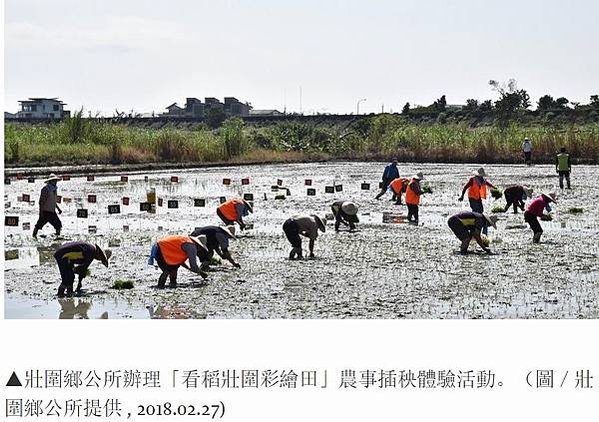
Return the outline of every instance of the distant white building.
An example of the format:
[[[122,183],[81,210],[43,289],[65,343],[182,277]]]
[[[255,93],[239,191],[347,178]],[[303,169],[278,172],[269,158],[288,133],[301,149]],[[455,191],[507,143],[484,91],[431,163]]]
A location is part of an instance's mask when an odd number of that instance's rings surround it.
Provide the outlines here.
[[[275,109],[267,109],[255,110],[251,109],[253,110],[249,110],[249,116],[280,116],[285,114]]]
[[[21,105],[21,110],[17,112],[17,118],[58,119],[70,116],[70,111],[64,109],[65,103],[61,102],[58,98],[31,98],[27,100],[18,101]]]

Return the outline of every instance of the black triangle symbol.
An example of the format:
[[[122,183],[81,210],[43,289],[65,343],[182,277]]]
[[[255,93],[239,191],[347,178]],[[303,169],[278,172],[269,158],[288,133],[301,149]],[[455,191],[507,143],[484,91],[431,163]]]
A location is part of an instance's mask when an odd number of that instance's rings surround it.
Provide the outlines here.
[[[7,386],[14,386],[14,387],[18,386],[22,386],[22,385],[15,372],[13,372],[9,380],[8,381]]]

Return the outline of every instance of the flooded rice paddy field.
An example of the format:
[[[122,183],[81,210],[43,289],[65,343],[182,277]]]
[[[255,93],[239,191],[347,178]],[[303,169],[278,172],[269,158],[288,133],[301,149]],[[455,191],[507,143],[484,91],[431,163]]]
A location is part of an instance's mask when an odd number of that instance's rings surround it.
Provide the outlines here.
[[[30,234],[37,217],[37,204],[18,202],[17,197],[27,193],[37,202],[43,181],[14,180],[5,187],[6,216],[20,215],[19,227],[5,227],[5,284],[5,313],[7,318],[591,318],[599,318],[599,201],[599,167],[576,166],[572,176],[573,190],[561,193],[552,222],[542,222],[545,232],[540,245],[531,244],[532,233],[524,223],[522,214],[501,213],[497,230],[490,230],[494,255],[475,254],[459,256],[459,242],[446,225],[448,216],[468,206],[457,201],[463,184],[476,165],[434,164],[400,164],[401,175],[410,175],[421,169],[434,193],[423,198],[418,228],[404,223],[383,223],[383,213],[406,214],[405,206],[396,206],[388,198],[374,200],[384,163],[330,163],[239,167],[129,174],[128,182],[120,182],[120,176],[98,176],[92,183],[80,176],[59,183],[59,193],[63,198],[63,239],[55,240],[51,226],[47,225],[37,242]],[[196,226],[221,223],[214,212],[221,196],[230,197],[253,193],[255,212],[245,220],[255,226],[231,242],[231,252],[243,267],[236,271],[227,262],[211,272],[207,283],[184,269],[180,269],[178,289],[155,290],[159,270],[146,264],[151,246],[161,235],[189,233]],[[316,260],[288,261],[290,247],[280,228],[287,217],[300,213],[328,214],[333,200],[351,197],[360,207],[359,232],[334,232],[331,220],[316,242]],[[114,250],[109,270],[95,262],[90,268],[92,275],[84,280],[84,296],[58,300],[55,295],[60,279],[52,254],[56,246],[66,240],[83,239]],[[552,166],[497,166],[485,166],[491,182],[503,188],[512,183],[530,184],[538,192],[556,190],[557,180]],[[155,215],[138,211],[151,187],[164,202]],[[110,288],[116,279],[134,280],[135,289],[118,291]],[[284,201],[273,199],[286,191],[273,192],[278,178],[291,191]],[[108,215],[107,206],[121,203],[121,214]],[[325,186],[342,185],[343,191],[325,195]],[[75,218],[78,207],[88,209],[89,218]],[[485,204],[487,211],[505,201],[489,199]],[[583,207],[583,214],[573,215],[566,211],[572,207]],[[167,200],[179,200],[178,209],[167,209]],[[195,198],[206,199],[206,207],[193,207]],[[306,188],[316,188],[317,196],[307,196]],[[362,181],[371,183],[371,190],[361,190]],[[97,203],[88,203],[87,195],[97,195]],[[88,234],[89,225],[97,226],[97,234]],[[122,205],[122,197],[130,197],[130,205]],[[233,179],[230,186],[223,185],[223,178]],[[241,185],[242,178],[250,178],[250,185]],[[179,176],[178,184],[170,181],[171,176]],[[23,230],[23,223],[30,223],[31,230]],[[305,179],[312,179],[312,186],[305,186]]]

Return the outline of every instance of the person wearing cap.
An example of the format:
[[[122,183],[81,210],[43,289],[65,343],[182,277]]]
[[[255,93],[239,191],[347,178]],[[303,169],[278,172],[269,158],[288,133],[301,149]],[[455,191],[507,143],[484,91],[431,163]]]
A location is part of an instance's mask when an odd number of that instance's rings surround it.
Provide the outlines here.
[[[393,159],[392,162],[385,167],[382,177],[381,190],[379,194],[374,198],[380,199],[387,191],[389,184],[395,179],[399,177],[399,170],[397,166],[397,159]],[[395,200],[395,194],[392,199]]]
[[[472,176],[464,186],[461,196],[459,197],[459,201],[463,201],[465,193],[468,192],[469,203],[472,211],[482,214],[484,212],[484,208],[482,200],[487,198],[487,187],[496,188],[486,178],[486,171],[482,167],[475,171],[474,171]],[[487,228],[485,227],[482,233],[487,234]]]
[[[104,266],[108,267],[108,261],[112,254],[109,249],[103,250],[97,245],[81,241],[64,243],[56,251],[54,255],[58,266],[61,277],[61,283],[58,289],[58,296],[64,296],[66,290],[66,295],[72,295],[75,274],[78,274],[78,283],[76,292],[80,294],[82,280],[86,277],[88,268],[94,259],[101,261]]]
[[[529,187],[520,185],[513,185],[508,187],[504,190],[504,194],[506,201],[506,205],[503,212],[507,212],[511,205],[513,209],[514,214],[518,214],[518,207],[524,212],[524,201],[528,198],[532,198],[533,189]]]
[[[532,200],[524,214],[524,218],[532,230],[533,232],[533,243],[539,243],[543,230],[537,218],[544,216],[544,210],[551,213],[551,208],[550,203],[557,202],[557,198],[556,193],[552,192],[547,194],[544,193]]]
[[[292,260],[296,258],[303,259],[302,242],[300,235],[307,237],[309,240],[309,246],[310,258],[315,257],[313,252],[315,240],[317,239],[319,230],[324,233],[326,229],[326,227],[322,219],[316,215],[300,215],[287,219],[283,225],[283,230],[287,238],[292,245],[292,249],[289,255],[289,259]]]
[[[472,238],[474,238],[481,248],[490,255],[491,251],[488,246],[488,240],[480,235],[483,229],[489,226],[496,228],[497,217],[470,211],[463,211],[454,215],[448,219],[448,225],[452,231],[461,242],[460,253],[465,255]]]
[[[359,222],[357,215],[358,207],[354,203],[349,201],[340,200],[332,203],[331,209],[335,219],[335,231],[339,231],[340,224],[342,223],[345,225],[349,226],[350,232],[356,229],[355,223]]]
[[[62,224],[56,212],[62,215],[62,211],[57,203],[57,181],[62,180],[54,174],[51,174],[49,178],[45,180],[45,184],[41,191],[39,202],[39,218],[35,225],[32,236],[37,239],[38,232],[49,222],[54,228],[58,237],[61,234]]]
[[[207,278],[207,274],[199,268],[197,261],[197,257],[200,253],[197,251],[201,248],[206,249],[199,238],[193,236],[177,235],[169,235],[158,240],[155,256],[159,268],[163,271],[159,278],[157,287],[161,289],[165,287],[167,277],[170,278],[170,286],[175,287],[177,284],[177,276],[178,268],[182,266],[195,273],[199,274],[203,278]],[[188,259],[189,265],[185,264]]]
[[[524,141],[521,148],[524,155],[524,158],[525,164],[530,165],[532,164],[532,145],[528,137],[525,137]]]
[[[559,177],[559,183],[560,189],[564,189],[564,184],[563,182],[565,177],[567,184],[567,189],[571,189],[570,177],[571,167],[571,162],[570,155],[566,152],[566,148],[562,147],[559,154],[557,154],[555,163],[556,167],[556,171]]]
[[[205,238],[205,242],[202,242],[207,248],[198,248],[198,257],[200,258],[201,268],[204,271],[208,270],[211,258],[212,258],[215,252],[223,259],[225,259],[231,263],[235,268],[241,268],[240,264],[234,260],[229,251],[229,239],[235,239],[235,226],[219,227],[220,226],[208,225],[210,226],[198,227],[190,235],[194,237],[198,237],[201,241]]]
[[[407,186],[406,191],[406,195],[405,199],[408,210],[407,218],[409,223],[413,224],[418,225],[419,217],[419,208],[420,198],[423,193],[420,185],[420,181],[424,179],[422,171],[417,173],[417,174],[413,176]]]
[[[394,198],[396,199],[395,205],[402,205],[402,200],[401,202],[402,195],[406,190],[410,179],[406,178],[399,177],[391,181],[388,188],[392,193]]]
[[[220,219],[228,226],[232,225],[237,221],[242,231],[246,226],[242,218],[253,212],[251,205],[245,200],[238,198],[233,198],[219,205],[216,212]]]

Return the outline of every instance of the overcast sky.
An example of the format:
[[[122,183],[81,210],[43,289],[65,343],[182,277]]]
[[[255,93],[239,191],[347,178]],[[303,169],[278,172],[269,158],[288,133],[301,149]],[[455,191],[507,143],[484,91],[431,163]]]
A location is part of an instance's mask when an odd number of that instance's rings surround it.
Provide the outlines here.
[[[60,97],[72,111],[78,107],[112,116],[113,110],[161,113],[173,101],[183,105],[186,97],[216,97],[233,96],[260,109],[299,111],[301,86],[303,112],[355,113],[357,100],[367,98],[360,106],[360,112],[399,111],[405,103],[428,105],[444,93],[449,104],[463,104],[467,98],[496,99],[488,84],[489,79],[504,81],[515,77],[520,88],[527,89],[533,100],[546,93],[587,104],[590,94],[599,94],[598,1],[526,0],[478,1],[408,0],[371,1],[191,0],[5,0],[5,108],[16,112],[19,100],[31,97]]]

